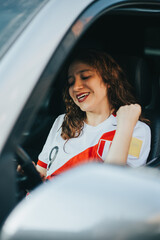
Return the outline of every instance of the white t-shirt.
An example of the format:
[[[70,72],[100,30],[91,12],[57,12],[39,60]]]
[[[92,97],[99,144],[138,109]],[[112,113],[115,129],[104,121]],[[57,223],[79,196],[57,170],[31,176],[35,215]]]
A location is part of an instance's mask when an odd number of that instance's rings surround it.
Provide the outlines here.
[[[79,137],[69,139],[68,141],[64,140],[61,136],[61,126],[65,115],[61,114],[55,121],[51,129],[45,144],[39,156],[38,165],[42,167],[47,168],[47,176],[54,176],[64,171],[81,163],[91,161],[98,161],[103,162],[106,157],[114,136],[117,124],[116,116],[112,115],[107,119],[98,125],[94,126],[88,125],[84,122],[84,127]],[[150,128],[144,122],[138,121],[134,129],[128,156],[127,164],[132,167],[137,167],[141,166],[145,164],[150,150],[150,145],[151,137]]]

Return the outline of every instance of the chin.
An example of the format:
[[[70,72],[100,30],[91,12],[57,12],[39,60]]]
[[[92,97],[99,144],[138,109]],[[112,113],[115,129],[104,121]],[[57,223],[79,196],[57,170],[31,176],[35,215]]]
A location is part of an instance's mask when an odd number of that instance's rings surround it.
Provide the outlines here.
[[[93,112],[93,109],[91,107],[87,106],[82,106],[80,107],[81,111],[86,112]]]

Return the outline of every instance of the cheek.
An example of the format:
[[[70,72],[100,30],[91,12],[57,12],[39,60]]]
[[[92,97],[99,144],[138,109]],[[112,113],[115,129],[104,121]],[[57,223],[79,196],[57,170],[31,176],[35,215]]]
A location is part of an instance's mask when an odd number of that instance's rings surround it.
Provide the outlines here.
[[[103,93],[106,93],[107,96],[107,92],[108,86],[106,84],[102,83],[100,86],[99,90]]]
[[[71,86],[69,89],[69,94],[72,99],[73,97],[73,92]]]
[[[101,88],[101,90],[99,92],[100,97],[108,99],[108,88],[106,87],[105,87]]]

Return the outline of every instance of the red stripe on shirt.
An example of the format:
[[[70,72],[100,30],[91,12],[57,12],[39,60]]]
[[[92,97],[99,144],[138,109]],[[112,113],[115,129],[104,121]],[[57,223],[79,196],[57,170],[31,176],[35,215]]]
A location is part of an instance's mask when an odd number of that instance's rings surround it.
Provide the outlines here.
[[[112,141],[115,134],[116,130],[114,130],[103,134],[100,139],[99,142],[101,139],[105,140]]]
[[[93,162],[97,161],[99,162],[103,162],[103,161],[99,156],[97,152],[98,147],[101,139],[112,141],[115,133],[115,129],[114,131],[108,132],[102,135],[100,139],[99,140],[98,144],[89,148],[78,154],[72,158],[62,166],[54,172],[49,176],[46,178],[49,179],[64,172],[65,171],[77,166],[83,163]],[[101,154],[104,154],[103,153],[104,146],[102,146],[101,150]],[[99,155],[101,156],[103,155]]]
[[[47,169],[47,164],[39,160],[38,159],[37,165],[38,165],[46,169]]]
[[[101,143],[98,151],[100,156],[102,157],[103,152],[105,144],[105,141],[101,141]]]
[[[97,150],[96,152],[98,144],[94,145],[96,146],[91,147],[80,153],[72,158],[61,167],[58,169],[53,173],[49,176],[46,178],[49,179],[64,172],[65,171],[77,166],[83,163],[93,162],[94,161],[103,162],[103,161],[97,154]]]

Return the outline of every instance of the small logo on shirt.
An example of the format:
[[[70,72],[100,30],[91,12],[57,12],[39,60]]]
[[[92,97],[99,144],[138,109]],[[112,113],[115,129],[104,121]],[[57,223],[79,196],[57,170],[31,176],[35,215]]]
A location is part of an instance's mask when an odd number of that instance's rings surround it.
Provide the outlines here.
[[[104,139],[100,139],[98,146],[97,152],[100,157],[101,157],[104,161],[107,155],[112,142]]]
[[[137,138],[133,137],[132,138],[130,145],[129,152],[128,154],[134,157],[139,158],[142,145],[143,141]]]
[[[114,130],[112,130],[112,131],[104,133],[101,137],[98,143],[98,146],[97,153],[101,159],[105,160],[108,153],[110,147],[112,143],[112,141],[114,137],[116,131]]]
[[[56,158],[57,155],[59,150],[58,146],[54,146],[56,147],[53,147],[49,155],[49,162],[47,168],[47,170],[49,170],[52,164]]]

